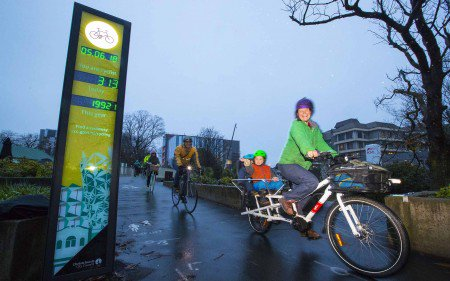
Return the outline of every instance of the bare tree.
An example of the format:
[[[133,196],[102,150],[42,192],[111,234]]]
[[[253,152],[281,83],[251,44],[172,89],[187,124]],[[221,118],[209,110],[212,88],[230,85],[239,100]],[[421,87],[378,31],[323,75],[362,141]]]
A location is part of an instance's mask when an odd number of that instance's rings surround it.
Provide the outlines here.
[[[223,170],[223,166],[225,158],[228,149],[228,144],[223,135],[212,127],[203,127],[198,135],[199,139],[199,150],[200,160],[205,167],[211,167],[213,170],[216,178],[220,178],[222,174]]]
[[[214,129],[214,127],[206,127],[201,129],[200,134],[199,132],[198,137],[201,137],[201,143],[202,141],[201,147],[211,152],[218,161],[222,162],[224,158],[227,151],[226,142],[224,141],[224,137],[221,133]]]
[[[0,141],[2,141],[7,138],[9,138],[12,142],[13,144],[17,142],[17,140],[18,134],[10,130],[2,130],[0,133]]]
[[[142,161],[143,157],[147,154],[150,149],[154,148],[155,140],[162,137],[165,132],[165,127],[163,119],[156,115],[152,115],[147,111],[141,110],[130,114],[126,114],[124,118],[122,143],[121,148],[122,159],[127,163],[131,164],[136,160]]]
[[[32,148],[37,148],[39,145],[39,135],[37,134],[27,133],[29,134],[23,134],[17,137],[17,144],[21,146]]]
[[[435,187],[442,186],[450,182],[450,141],[444,130],[444,112],[446,108],[445,101],[449,99],[444,94],[443,86],[450,72],[447,53],[450,46],[450,34],[447,28],[450,18],[449,14],[450,0],[394,0],[390,1],[376,0],[371,2],[354,0],[291,0],[283,2],[290,15],[290,19],[301,26],[316,25],[324,24],[338,20],[353,17],[369,19],[380,27],[381,31],[375,34],[386,43],[404,55],[409,62],[409,66],[400,70],[397,79],[399,87],[393,90],[391,94],[383,96],[378,102],[384,102],[391,99],[398,98],[413,102],[413,112],[408,115],[412,117],[417,116],[417,120],[424,124],[429,150],[428,162]]]

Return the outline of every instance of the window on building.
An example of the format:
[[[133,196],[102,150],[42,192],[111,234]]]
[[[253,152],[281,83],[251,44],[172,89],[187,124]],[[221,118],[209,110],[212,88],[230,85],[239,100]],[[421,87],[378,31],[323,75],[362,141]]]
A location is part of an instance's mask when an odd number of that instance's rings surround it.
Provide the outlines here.
[[[346,135],[346,139],[352,139],[353,137],[353,132],[347,132]]]
[[[345,150],[345,144],[340,144],[338,147],[339,151],[341,151]]]
[[[66,248],[73,247],[77,246],[76,245],[76,240],[75,236],[69,236],[66,240]]]
[[[58,240],[56,244],[56,249],[61,249],[62,247],[62,241],[60,240]]]
[[[80,241],[80,246],[84,246],[85,244],[85,238],[81,238]]]
[[[363,132],[359,131],[357,132],[358,138],[362,139],[363,137]]]
[[[349,143],[347,143],[347,149],[353,149],[353,143],[351,142]]]
[[[339,134],[338,136],[337,134],[338,140],[338,141],[342,141],[345,140],[345,134]]]

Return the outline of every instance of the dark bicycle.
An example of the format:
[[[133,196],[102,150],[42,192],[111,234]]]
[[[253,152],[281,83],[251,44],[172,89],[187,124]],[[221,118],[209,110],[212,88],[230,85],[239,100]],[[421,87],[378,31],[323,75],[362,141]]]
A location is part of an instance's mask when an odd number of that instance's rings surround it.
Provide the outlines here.
[[[191,180],[192,166],[189,165],[180,179],[179,185],[180,189],[178,191],[174,184],[172,188],[172,200],[175,207],[182,201],[182,194],[184,194],[185,202],[183,202],[184,206],[185,206],[186,212],[191,213],[195,211],[198,201],[198,193],[196,183]]]

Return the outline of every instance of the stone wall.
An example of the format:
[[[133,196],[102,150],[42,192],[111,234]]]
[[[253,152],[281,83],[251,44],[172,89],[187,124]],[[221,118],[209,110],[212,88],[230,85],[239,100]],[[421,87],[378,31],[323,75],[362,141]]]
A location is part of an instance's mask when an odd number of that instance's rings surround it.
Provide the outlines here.
[[[226,206],[238,209],[242,208],[241,207],[241,199],[240,192],[233,186],[212,185],[204,184],[197,184],[197,188],[200,198],[206,199]],[[164,182],[164,186],[171,187],[173,184],[173,182]]]
[[[427,197],[390,196],[389,196],[385,200],[387,206],[395,212],[400,218],[407,230],[410,239],[412,250],[418,251],[427,254],[450,259],[450,200],[446,199]]]

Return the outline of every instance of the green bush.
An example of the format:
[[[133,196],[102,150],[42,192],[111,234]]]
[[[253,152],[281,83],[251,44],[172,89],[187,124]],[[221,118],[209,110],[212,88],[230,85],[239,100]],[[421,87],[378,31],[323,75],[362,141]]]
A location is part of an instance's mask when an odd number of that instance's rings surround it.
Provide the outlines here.
[[[200,175],[202,176],[197,176],[193,177],[193,181],[196,182],[204,184],[217,184],[217,181],[212,177],[210,177],[206,175]]]
[[[450,198],[450,184],[449,186],[441,188],[436,194],[436,197],[439,198]]]
[[[429,172],[426,168],[422,167],[413,164],[402,162],[404,163],[396,163],[384,166],[385,168],[392,172],[392,178],[396,178],[401,179],[402,183],[399,185],[394,185],[394,192],[402,193],[419,191],[428,190],[431,188],[431,180]]]
[[[232,177],[221,177],[223,178],[219,179],[218,184],[223,185],[232,185]]]
[[[8,159],[2,159],[0,162],[0,177],[52,177],[52,163],[48,163],[42,164],[32,160],[26,159],[21,159],[16,161],[12,161]]]
[[[46,186],[39,186],[24,184],[18,184],[16,185],[0,185],[0,201],[5,200],[7,200],[22,196],[23,195],[43,195],[47,197],[48,199],[50,196],[50,187]]]

